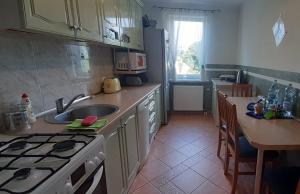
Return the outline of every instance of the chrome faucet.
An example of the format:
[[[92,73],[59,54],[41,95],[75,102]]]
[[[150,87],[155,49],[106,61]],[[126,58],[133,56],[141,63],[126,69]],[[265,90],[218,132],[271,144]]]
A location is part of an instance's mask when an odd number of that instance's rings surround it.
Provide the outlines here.
[[[77,95],[71,99],[69,103],[65,106],[64,105],[64,98],[60,98],[55,101],[56,105],[57,114],[60,114],[66,111],[73,103],[77,98],[82,97],[82,98],[86,96],[84,94],[80,94],[78,95]]]

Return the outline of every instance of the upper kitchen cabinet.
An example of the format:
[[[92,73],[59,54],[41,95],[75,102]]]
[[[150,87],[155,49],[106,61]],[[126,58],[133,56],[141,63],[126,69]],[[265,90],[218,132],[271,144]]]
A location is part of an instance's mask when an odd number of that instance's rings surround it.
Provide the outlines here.
[[[0,24],[2,29],[30,30],[47,32],[69,36],[74,36],[74,31],[73,29],[75,25],[73,21],[72,15],[72,11],[71,2],[66,0],[65,1],[61,0],[24,0],[22,1],[18,0],[2,1],[1,3],[0,10],[0,17],[2,18]],[[8,19],[2,19],[4,18],[10,18]]]
[[[102,10],[103,28],[103,32],[104,42],[108,44],[120,46],[120,22],[118,12],[118,0],[102,0],[102,6],[101,4]]]
[[[81,38],[83,39],[100,41],[102,40],[101,27],[100,22],[101,22],[99,9],[100,11],[98,0],[22,0],[12,0],[8,1],[1,2],[0,13],[0,18],[11,18],[8,20],[1,19],[0,28],[33,31],[37,31],[67,36],[74,38]]]
[[[100,5],[100,1],[96,0],[73,0],[72,2],[74,6],[74,10],[75,22],[77,26],[78,24],[78,30],[75,31],[76,35],[75,33],[76,38],[87,39],[89,40],[102,41],[103,38],[102,33]]]
[[[143,9],[143,5],[142,1],[136,0],[131,0],[131,22],[133,27],[132,29],[133,37],[132,44],[132,48],[139,50],[144,50],[143,37],[143,27],[142,20],[143,12],[142,7]]]
[[[130,47],[130,45],[132,41],[132,29],[133,27],[131,23],[131,13],[130,0],[119,0],[119,17],[121,26],[120,30],[121,40],[121,46],[124,47]]]

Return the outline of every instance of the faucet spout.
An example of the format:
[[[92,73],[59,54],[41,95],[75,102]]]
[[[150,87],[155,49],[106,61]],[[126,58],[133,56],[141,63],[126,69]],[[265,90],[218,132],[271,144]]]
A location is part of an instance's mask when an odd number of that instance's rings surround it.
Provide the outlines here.
[[[75,96],[74,96],[66,106],[64,106],[64,98],[60,98],[55,101],[56,105],[57,114],[60,114],[64,112],[72,105],[75,100],[81,97],[82,98],[86,96],[84,94],[80,94]]]

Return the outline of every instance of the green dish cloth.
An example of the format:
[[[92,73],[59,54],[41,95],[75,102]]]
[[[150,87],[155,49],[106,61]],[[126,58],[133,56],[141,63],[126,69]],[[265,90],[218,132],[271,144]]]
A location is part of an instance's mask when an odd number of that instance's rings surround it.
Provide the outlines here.
[[[71,124],[67,125],[66,124],[66,129],[70,131],[90,131],[94,132],[100,129],[106,125],[108,121],[107,119],[101,119],[96,121],[93,125],[87,126],[82,126],[81,123],[82,119],[78,119],[74,120]]]

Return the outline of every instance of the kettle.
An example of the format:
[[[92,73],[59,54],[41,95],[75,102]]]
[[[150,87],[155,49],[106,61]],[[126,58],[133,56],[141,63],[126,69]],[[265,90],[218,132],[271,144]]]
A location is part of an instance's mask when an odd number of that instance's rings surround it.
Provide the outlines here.
[[[246,79],[245,75],[243,70],[239,70],[241,71],[238,71],[236,81],[236,83],[241,84],[245,84],[247,82]]]
[[[104,93],[108,94],[115,93],[121,90],[121,87],[120,82],[118,78],[106,78],[104,81],[103,85]]]

